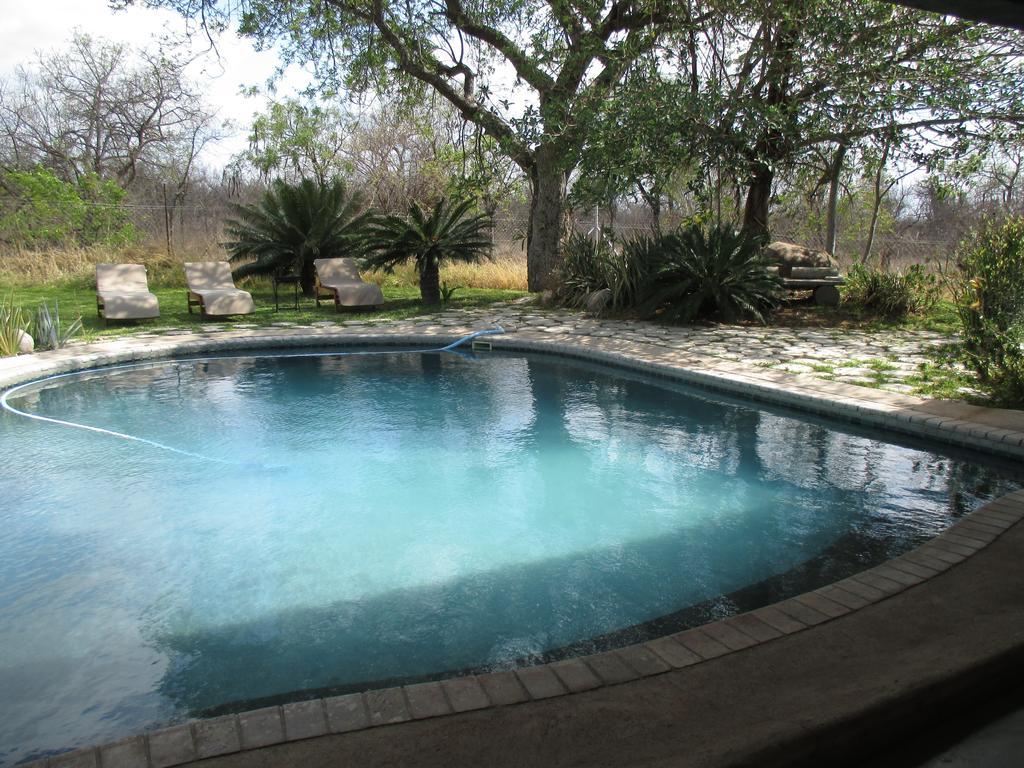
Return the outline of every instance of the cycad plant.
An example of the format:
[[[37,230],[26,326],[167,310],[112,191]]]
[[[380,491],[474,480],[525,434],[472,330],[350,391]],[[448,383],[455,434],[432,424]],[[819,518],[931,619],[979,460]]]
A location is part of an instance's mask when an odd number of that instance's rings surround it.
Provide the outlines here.
[[[406,218],[392,215],[376,218],[369,227],[368,254],[364,263],[369,267],[389,272],[412,258],[418,272],[421,297],[424,304],[435,305],[442,303],[439,274],[441,263],[448,261],[474,263],[491,257],[492,242],[489,236],[490,219],[485,215],[473,212],[474,200],[468,198],[451,202],[443,198],[432,209],[424,210],[414,202]]]
[[[233,206],[235,218],[226,221],[226,233],[230,239],[224,244],[230,254],[229,261],[241,264],[232,271],[236,279],[250,275],[286,272],[298,274],[304,295],[312,296],[315,285],[313,261],[318,258],[349,256],[358,257],[362,251],[362,242],[369,217],[360,194],[349,191],[341,178],[324,185],[305,178],[296,185],[278,179],[256,204]]]
[[[781,279],[767,270],[769,265],[763,253],[761,240],[727,226],[717,226],[706,230],[697,224],[661,238],[649,276],[641,311],[671,322],[684,322],[713,317],[727,321],[749,318],[764,322],[779,303],[783,294]]]

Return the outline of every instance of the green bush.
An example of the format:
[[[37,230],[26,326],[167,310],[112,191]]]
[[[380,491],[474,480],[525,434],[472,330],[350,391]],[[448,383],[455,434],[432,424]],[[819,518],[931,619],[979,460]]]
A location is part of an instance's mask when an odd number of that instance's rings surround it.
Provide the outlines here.
[[[935,276],[927,274],[921,265],[913,265],[903,272],[883,270],[855,263],[850,269],[843,290],[843,303],[858,310],[890,319],[903,318],[911,314],[922,314],[933,308],[939,297],[940,287]]]
[[[583,306],[590,294],[598,290],[609,289],[612,295],[608,305],[611,309],[620,311],[634,306],[646,280],[652,256],[658,247],[658,241],[650,237],[640,236],[630,239],[617,248],[605,239],[596,241],[591,237],[578,233],[573,233],[562,244],[563,261],[559,269],[558,285],[560,299],[569,306]]]
[[[951,284],[962,329],[962,346],[966,362],[977,374],[981,384],[996,400],[1009,405],[1024,404],[1024,274],[1024,216],[998,222],[988,219],[962,243],[957,254],[958,274]]]
[[[758,238],[722,225],[706,229],[698,225],[692,225],[661,238],[651,250],[652,264],[644,289],[641,310],[644,314],[673,322],[689,322],[700,319],[715,318],[730,322],[747,317],[764,323],[780,302],[783,294],[781,278],[768,271],[769,262],[763,254],[763,242]]]
[[[136,235],[129,212],[124,206],[125,191],[114,182],[101,180],[96,174],[88,174],[73,182],[63,181],[44,167],[28,171],[10,171],[3,174],[0,197],[0,238],[15,245],[33,248],[51,245],[124,245],[133,241]]]

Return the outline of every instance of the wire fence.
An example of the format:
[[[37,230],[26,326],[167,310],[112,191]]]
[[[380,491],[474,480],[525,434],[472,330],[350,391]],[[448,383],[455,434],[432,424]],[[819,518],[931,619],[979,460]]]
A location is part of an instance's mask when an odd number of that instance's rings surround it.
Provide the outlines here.
[[[130,204],[123,207],[137,235],[137,243],[149,249],[162,251],[174,259],[219,257],[224,255],[225,222],[233,216],[232,202],[213,200],[201,205]],[[950,268],[958,238],[953,236],[929,237],[918,231],[900,234],[883,233],[872,240],[869,256],[870,262],[889,269],[903,269],[912,264],[920,264],[934,271]],[[593,235],[597,232],[615,242],[655,232],[649,212],[635,208],[615,215],[608,211],[581,212],[569,218],[567,226],[577,232]],[[529,214],[526,203],[513,203],[495,212],[490,232],[496,251],[506,257],[525,256]],[[824,251],[823,234],[797,222],[778,221],[772,233],[772,240],[782,240]],[[862,260],[868,250],[868,240],[863,231],[839,232],[835,256],[844,268]],[[671,211],[662,217],[662,231],[668,231],[680,222],[682,215]],[[8,244],[17,248],[19,244],[8,239]]]

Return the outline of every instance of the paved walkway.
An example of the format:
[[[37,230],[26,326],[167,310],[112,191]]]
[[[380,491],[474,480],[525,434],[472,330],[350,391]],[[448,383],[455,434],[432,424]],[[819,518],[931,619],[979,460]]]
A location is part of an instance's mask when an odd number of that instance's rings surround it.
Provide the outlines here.
[[[660,325],[648,322],[588,318],[580,313],[561,310],[541,310],[532,305],[511,303],[483,309],[445,311],[429,317],[398,321],[339,317],[316,322],[312,326],[322,328],[397,328],[411,332],[437,332],[447,328],[499,324],[511,330],[518,329],[579,336],[610,337],[646,343],[736,362],[755,368],[808,374],[820,379],[871,387],[897,393],[920,393],[907,381],[918,374],[921,364],[931,361],[930,352],[949,343],[950,336],[926,331],[866,331],[827,328],[797,328],[717,325],[680,327]],[[220,329],[257,327],[246,323],[232,324],[210,323],[203,326],[206,333],[215,333]],[[195,333],[195,328],[165,331],[156,335]],[[278,323],[279,327],[297,327],[292,323]]]

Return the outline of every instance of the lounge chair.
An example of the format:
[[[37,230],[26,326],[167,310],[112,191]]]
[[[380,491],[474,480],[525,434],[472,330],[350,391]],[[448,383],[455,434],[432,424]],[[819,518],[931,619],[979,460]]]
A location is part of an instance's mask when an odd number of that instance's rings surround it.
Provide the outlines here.
[[[378,285],[361,280],[355,260],[351,258],[327,258],[314,260],[317,277],[315,295],[318,308],[322,299],[331,299],[339,312],[341,307],[376,307],[384,303],[383,293]]]
[[[223,261],[217,262],[185,262],[184,269],[186,274],[188,311],[192,313],[193,307],[199,306],[202,317],[250,314],[256,310],[250,294],[235,287],[228,263]]]
[[[145,266],[138,264],[96,264],[97,314],[105,320],[130,320],[159,317],[159,305],[157,297],[149,291]]]

